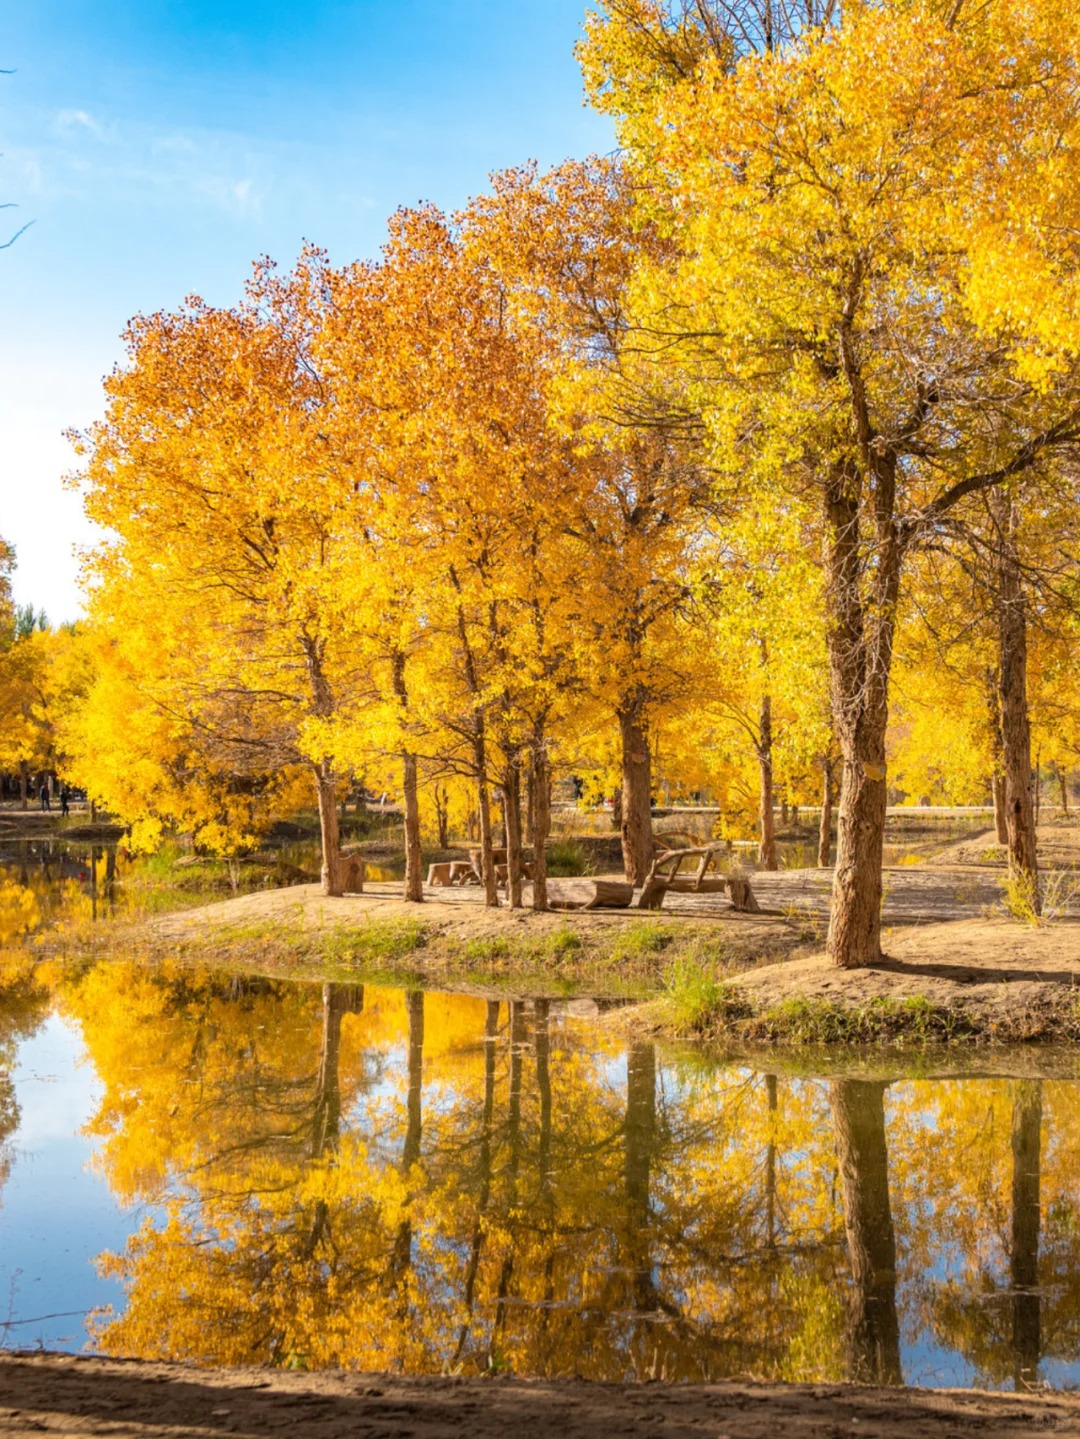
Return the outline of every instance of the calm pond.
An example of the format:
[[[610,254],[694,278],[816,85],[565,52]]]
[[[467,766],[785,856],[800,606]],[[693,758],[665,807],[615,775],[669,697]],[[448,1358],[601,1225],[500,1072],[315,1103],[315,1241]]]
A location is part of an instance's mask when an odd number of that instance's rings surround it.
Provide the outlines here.
[[[226,1363],[680,1379],[750,1376],[1006,1387],[1080,1382],[1080,1086],[1059,1080],[820,1080],[754,1072],[695,1052],[627,1042],[590,1004],[506,1000],[355,985],[286,983],[191,967],[150,969],[119,961],[11,972],[0,994],[0,1332],[3,1343]]]

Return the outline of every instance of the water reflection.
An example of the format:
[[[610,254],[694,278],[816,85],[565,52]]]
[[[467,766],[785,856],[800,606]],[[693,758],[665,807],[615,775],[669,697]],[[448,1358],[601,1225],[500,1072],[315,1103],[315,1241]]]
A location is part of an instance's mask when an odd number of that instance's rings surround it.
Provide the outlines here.
[[[560,1003],[443,995],[345,984],[291,985],[259,978],[109,963],[56,974],[48,997],[81,1036],[99,1087],[86,1129],[96,1142],[96,1165],[119,1203],[133,1206],[128,1248],[99,1262],[126,1286],[127,1305],[92,1321],[94,1343],[111,1353],[230,1363],[708,1379],[747,1373],[794,1379],[1035,1385],[1080,1380],[1076,1183],[1080,1168],[1080,1096],[1073,1083],[1031,1080],[815,1081],[668,1055],[646,1040],[625,1046],[613,1030],[572,1017]],[[20,1012],[13,993],[5,1061],[41,1006]],[[65,1238],[78,1257],[79,1215],[72,1214]]]

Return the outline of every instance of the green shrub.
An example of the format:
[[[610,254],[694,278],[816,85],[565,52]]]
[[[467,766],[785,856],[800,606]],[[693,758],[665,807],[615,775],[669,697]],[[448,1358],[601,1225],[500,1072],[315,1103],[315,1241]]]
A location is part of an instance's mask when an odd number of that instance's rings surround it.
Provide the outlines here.
[[[570,837],[553,840],[547,847],[547,869],[550,877],[576,877],[588,874],[591,869],[591,862],[587,847],[578,839]]]
[[[676,961],[666,977],[665,988],[672,1025],[677,1033],[699,1035],[713,1031],[735,1012],[742,1012],[729,985],[717,979],[714,973],[685,955]]]

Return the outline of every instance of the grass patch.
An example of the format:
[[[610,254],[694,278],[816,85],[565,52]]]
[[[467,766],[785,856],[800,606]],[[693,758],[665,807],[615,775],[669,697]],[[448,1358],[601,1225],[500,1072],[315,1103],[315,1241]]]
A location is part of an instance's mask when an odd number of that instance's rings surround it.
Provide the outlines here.
[[[428,930],[421,921],[404,919],[384,922],[373,921],[358,927],[330,930],[319,934],[319,949],[328,960],[360,966],[394,965],[427,945]]]
[[[495,938],[477,938],[466,942],[463,951],[464,959],[470,964],[491,964],[510,957],[510,945],[504,937]]]
[[[609,951],[609,957],[613,963],[646,959],[666,951],[672,944],[676,936],[669,927],[654,921],[643,921],[619,930]]]
[[[750,1018],[743,1028],[744,1037],[804,1044],[861,1044],[906,1038],[922,1043],[946,1042],[972,1033],[973,1027],[961,1012],[938,1005],[919,995],[897,999],[882,995],[860,1005],[849,1005],[830,1000],[795,997],[786,999]]]
[[[523,946],[524,953],[529,957],[542,960],[549,959],[558,963],[578,956],[584,949],[584,942],[581,935],[567,923],[559,928]]]

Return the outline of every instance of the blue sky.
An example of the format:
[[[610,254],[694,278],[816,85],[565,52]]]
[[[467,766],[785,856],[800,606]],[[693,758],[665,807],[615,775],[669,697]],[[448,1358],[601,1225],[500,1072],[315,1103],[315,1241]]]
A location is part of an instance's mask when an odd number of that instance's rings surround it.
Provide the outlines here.
[[[223,304],[238,298],[251,261],[264,252],[287,264],[305,239],[327,246],[336,261],[375,254],[388,216],[398,205],[430,200],[450,209],[484,188],[489,172],[533,157],[545,164],[613,146],[609,123],[582,106],[581,82],[573,54],[587,0],[338,0],[190,3],[174,0],[37,0],[10,8],[0,35],[0,66],[17,72],[0,80],[0,198],[20,207],[0,213],[11,229],[28,219],[35,223],[0,259],[0,533],[17,546],[16,595],[62,621],[79,610],[73,546],[93,540],[76,496],[60,486],[72,457],[61,431],[90,421],[101,408],[100,379],[120,357],[119,333],[135,312],[176,307],[189,292]]]

